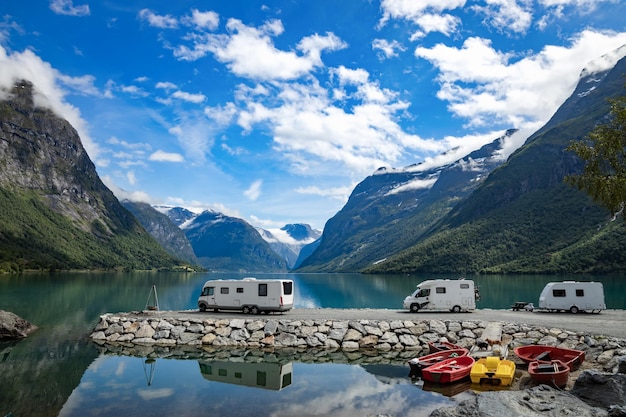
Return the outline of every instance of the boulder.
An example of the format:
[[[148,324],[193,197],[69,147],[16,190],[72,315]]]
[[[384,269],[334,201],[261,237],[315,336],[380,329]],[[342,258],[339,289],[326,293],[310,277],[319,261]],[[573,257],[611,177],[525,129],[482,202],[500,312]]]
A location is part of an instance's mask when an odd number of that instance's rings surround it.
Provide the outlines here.
[[[466,417],[470,416],[480,417],[528,416],[526,417],[563,416],[592,417],[608,416],[607,411],[589,405],[568,393],[545,385],[540,385],[530,389],[521,391],[493,391],[476,394],[471,398],[462,402],[458,406],[441,408],[433,411],[429,416],[434,417]]]
[[[603,408],[608,410],[612,406],[626,406],[626,374],[612,374],[604,373],[592,370],[586,370],[581,373],[570,392],[577,397],[589,404],[594,406]]]
[[[0,310],[0,340],[7,339],[20,339],[25,338],[28,334],[37,329],[37,327],[29,322],[13,313],[2,310]]]

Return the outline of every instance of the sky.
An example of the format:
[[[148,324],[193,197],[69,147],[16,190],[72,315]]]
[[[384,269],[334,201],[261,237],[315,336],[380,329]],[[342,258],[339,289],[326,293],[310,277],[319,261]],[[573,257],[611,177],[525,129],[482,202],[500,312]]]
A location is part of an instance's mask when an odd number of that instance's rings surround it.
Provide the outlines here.
[[[102,180],[119,198],[199,210],[210,209],[241,218],[258,227],[272,230],[290,223],[305,223],[319,229],[344,206],[354,186],[381,167],[400,169],[419,163],[427,169],[457,160],[513,128],[520,130],[505,144],[501,157],[506,157],[549,119],[574,89],[583,69],[602,70],[620,57],[611,53],[626,43],[626,2],[619,0],[287,0],[279,1],[223,0],[0,0],[0,89],[6,89],[20,78],[34,82],[37,104],[51,108],[75,127]]]

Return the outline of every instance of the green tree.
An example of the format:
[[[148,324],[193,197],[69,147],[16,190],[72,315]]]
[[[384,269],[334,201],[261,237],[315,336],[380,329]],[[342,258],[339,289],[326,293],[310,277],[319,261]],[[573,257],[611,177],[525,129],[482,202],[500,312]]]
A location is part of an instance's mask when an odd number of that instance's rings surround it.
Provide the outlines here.
[[[626,200],[626,95],[615,98],[609,99],[610,107],[609,119],[606,123],[597,125],[585,139],[571,143],[567,149],[577,154],[586,164],[581,175],[571,175],[566,177],[566,182],[577,187],[588,194],[598,203],[608,209],[613,213],[621,213],[626,222],[626,210],[624,209]]]

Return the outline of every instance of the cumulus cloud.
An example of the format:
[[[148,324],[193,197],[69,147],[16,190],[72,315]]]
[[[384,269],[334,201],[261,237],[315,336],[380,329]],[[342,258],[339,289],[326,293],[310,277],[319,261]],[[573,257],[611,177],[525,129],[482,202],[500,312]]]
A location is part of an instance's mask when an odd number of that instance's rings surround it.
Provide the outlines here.
[[[379,59],[385,59],[395,57],[399,55],[398,51],[403,51],[407,50],[396,40],[390,41],[383,39],[375,39],[372,43],[372,48],[379,51]]]
[[[52,0],[50,3],[50,8],[54,13],[62,15],[79,16],[85,16],[90,15],[90,10],[89,5],[85,4],[75,6],[72,0]]]
[[[518,33],[525,33],[531,25],[532,21],[532,9],[533,3],[529,0],[485,0],[485,5],[475,5],[470,8],[485,17],[485,23],[503,33],[511,32]]]
[[[296,49],[303,53],[299,54],[294,51],[284,51],[275,47],[272,38],[281,34],[285,30],[280,20],[269,21],[258,27],[247,26],[237,19],[229,19],[226,26],[228,33],[222,34],[197,34],[188,36],[193,42],[192,46],[180,45],[174,49],[174,55],[180,59],[191,61],[199,59],[210,53],[219,61],[223,63],[235,74],[242,77],[265,80],[288,80],[300,77],[321,66],[321,52],[337,50],[346,47],[345,43],[332,33],[328,33],[323,36],[317,34],[303,38],[298,44]]]
[[[426,0],[416,1],[394,0],[382,0],[381,5],[382,16],[378,24],[379,28],[383,26],[391,19],[400,19],[409,21],[421,28],[421,31],[415,34],[413,38],[421,37],[430,32],[439,32],[449,35],[454,32],[461,22],[459,18],[442,12],[448,10],[452,10],[463,7],[467,0]]]
[[[140,10],[138,14],[138,19],[147,22],[150,26],[159,28],[164,29],[172,29],[177,28],[179,24],[178,19],[170,15],[158,15],[149,9],[145,8]]]
[[[185,92],[178,90],[172,94],[172,97],[181,100],[189,102],[198,104],[201,103],[206,100],[206,96],[204,94],[200,93],[196,93],[196,94]]]
[[[547,45],[537,53],[519,57],[495,49],[489,40],[475,37],[467,39],[460,48],[439,44],[430,48],[418,47],[415,51],[416,57],[425,59],[432,63],[440,72],[438,79],[440,86],[437,97],[449,103],[450,112],[467,119],[470,126],[483,126],[497,123],[520,128],[545,122],[571,93],[578,81],[580,72],[589,61],[597,58],[599,51],[611,51],[626,43],[626,33],[616,34],[586,30],[570,40],[570,46],[559,46]]]

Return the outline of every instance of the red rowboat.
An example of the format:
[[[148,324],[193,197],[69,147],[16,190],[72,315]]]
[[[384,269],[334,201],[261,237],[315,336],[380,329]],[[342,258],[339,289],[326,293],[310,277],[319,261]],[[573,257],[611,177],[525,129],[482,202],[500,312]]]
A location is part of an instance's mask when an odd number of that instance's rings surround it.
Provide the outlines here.
[[[430,366],[440,362],[451,357],[456,357],[465,356],[470,352],[464,348],[456,349],[445,350],[433,353],[423,356],[414,358],[408,361],[410,372],[409,376],[412,377],[420,376],[422,369]]]
[[[432,353],[439,352],[447,350],[464,349],[464,348],[460,346],[446,341],[441,341],[443,342],[428,342],[429,352]]]
[[[574,370],[585,360],[585,352],[577,350],[556,347],[552,346],[532,345],[527,345],[514,348],[514,353],[523,361],[527,364],[534,361],[550,363],[553,360],[560,360],[568,366],[570,370]]]
[[[528,368],[528,372],[536,383],[551,385],[557,388],[563,387],[567,384],[570,371],[570,368],[562,361],[557,359],[549,362],[544,362],[534,361],[529,363]]]
[[[454,358],[449,358],[423,369],[422,370],[422,379],[432,382],[441,383],[449,383],[458,381],[469,376],[470,373],[475,361],[471,356],[461,356]]]

